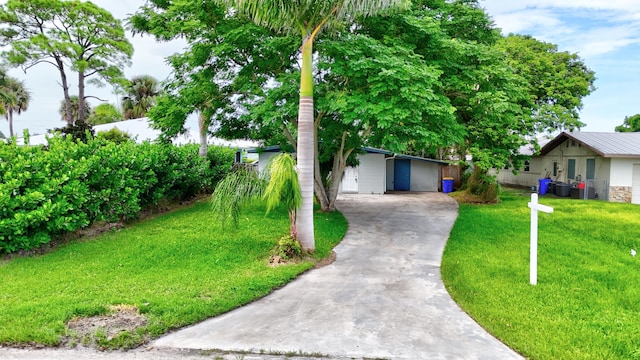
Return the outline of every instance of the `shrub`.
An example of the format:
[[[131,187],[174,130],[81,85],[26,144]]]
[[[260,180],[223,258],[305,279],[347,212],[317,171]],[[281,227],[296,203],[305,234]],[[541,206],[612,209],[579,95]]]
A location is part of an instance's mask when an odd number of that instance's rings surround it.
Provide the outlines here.
[[[275,255],[281,256],[280,257],[285,260],[288,260],[300,257],[302,253],[301,245],[298,240],[293,238],[289,234],[279,239],[275,252]]]
[[[234,151],[227,149],[213,149],[209,152],[214,154],[206,159],[198,157],[198,145],[177,146],[150,143],[136,144],[131,141],[117,143],[102,137],[91,139],[85,143],[68,137],[55,136],[50,138],[48,146],[20,146],[0,142],[0,253],[7,253],[34,248],[48,242],[56,235],[77,230],[99,221],[117,221],[135,218],[141,210],[157,204],[161,199],[178,200],[186,199],[211,188],[231,167]]]
[[[132,140],[131,136],[127,133],[122,131],[117,128],[113,128],[107,131],[98,132],[97,137],[113,142],[117,144],[121,144]]]

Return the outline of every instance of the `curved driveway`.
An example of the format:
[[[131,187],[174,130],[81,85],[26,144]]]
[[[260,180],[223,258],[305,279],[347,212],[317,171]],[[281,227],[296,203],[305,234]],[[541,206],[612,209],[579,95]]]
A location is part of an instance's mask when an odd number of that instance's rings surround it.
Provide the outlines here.
[[[349,230],[344,240],[335,250],[338,257],[333,264],[307,273],[263,299],[228,313],[165,336],[151,344],[157,349],[213,349],[227,351],[315,354],[321,354],[333,358],[438,359],[518,359],[522,358],[487,333],[459,308],[446,292],[440,277],[440,265],[443,249],[457,215],[457,203],[447,196],[437,193],[390,195],[344,195],[339,200],[338,207],[349,221]]]

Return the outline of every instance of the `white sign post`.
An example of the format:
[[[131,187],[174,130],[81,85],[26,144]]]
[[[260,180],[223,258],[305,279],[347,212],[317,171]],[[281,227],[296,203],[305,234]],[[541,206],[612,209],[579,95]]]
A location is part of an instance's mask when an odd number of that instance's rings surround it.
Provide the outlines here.
[[[537,284],[537,253],[538,231],[538,211],[542,211],[546,213],[553,213],[553,208],[548,206],[542,205],[538,203],[538,193],[531,193],[531,202],[528,203],[528,207],[531,208],[531,219],[530,242],[530,282],[533,286]]]

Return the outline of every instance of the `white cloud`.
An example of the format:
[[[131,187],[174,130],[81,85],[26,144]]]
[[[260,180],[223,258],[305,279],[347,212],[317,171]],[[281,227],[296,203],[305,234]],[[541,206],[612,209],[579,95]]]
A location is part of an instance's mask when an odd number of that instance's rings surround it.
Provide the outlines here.
[[[485,0],[480,3],[493,18],[497,26],[503,29],[504,34],[511,32],[531,35],[540,40],[557,44],[560,50],[578,53],[584,60],[587,66],[596,72],[596,91],[585,99],[581,118],[587,125],[584,131],[612,131],[616,125],[620,125],[625,117],[640,112],[637,101],[640,96],[638,84],[640,77],[640,14],[640,0]]]

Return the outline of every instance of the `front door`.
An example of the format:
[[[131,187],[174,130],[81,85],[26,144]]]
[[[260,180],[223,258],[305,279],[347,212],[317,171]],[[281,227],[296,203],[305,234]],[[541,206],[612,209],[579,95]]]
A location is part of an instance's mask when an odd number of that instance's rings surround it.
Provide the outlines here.
[[[399,191],[409,191],[410,189],[411,160],[407,159],[395,159],[394,164],[394,190]]]

